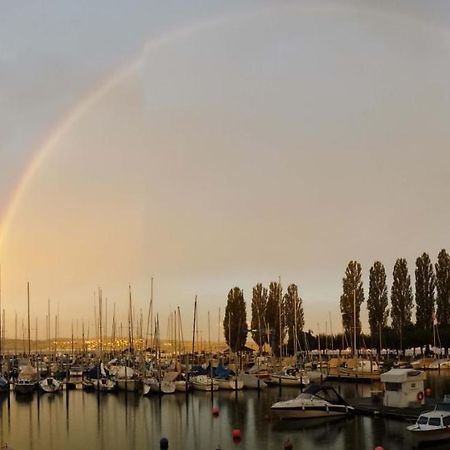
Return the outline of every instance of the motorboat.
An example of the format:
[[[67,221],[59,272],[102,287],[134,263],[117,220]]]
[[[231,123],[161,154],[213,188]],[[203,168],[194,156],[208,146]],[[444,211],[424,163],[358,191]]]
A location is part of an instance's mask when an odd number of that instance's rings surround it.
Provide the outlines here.
[[[69,376],[67,382],[67,387],[71,389],[76,389],[76,387],[82,384],[83,378],[83,369],[79,366],[71,366],[69,369]]]
[[[294,399],[277,402],[271,406],[271,413],[276,417],[280,419],[311,419],[344,416],[354,412],[354,408],[345,401],[336,391],[332,386],[322,385],[316,385],[314,384],[307,387],[304,392],[299,395]]]
[[[26,395],[31,394],[34,392],[36,385],[36,381],[25,379],[18,379],[15,384],[15,390],[16,394],[21,394]]]
[[[417,443],[428,442],[436,442],[450,439],[450,400],[449,396],[445,396],[444,401],[436,404],[434,410],[422,413],[418,418],[415,424],[406,427],[407,431],[410,432],[414,439]]]
[[[55,393],[61,391],[63,387],[63,383],[59,380],[56,379],[52,377],[47,377],[39,382],[39,386],[42,391],[46,393]]]
[[[37,383],[38,377],[37,370],[30,364],[25,367],[22,370],[19,374],[18,378],[15,384],[15,392],[18,394],[31,394],[35,389]]]

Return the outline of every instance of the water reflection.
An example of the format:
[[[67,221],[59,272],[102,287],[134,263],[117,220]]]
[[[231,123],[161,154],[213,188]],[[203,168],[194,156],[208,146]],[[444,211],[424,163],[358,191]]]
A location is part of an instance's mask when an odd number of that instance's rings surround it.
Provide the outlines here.
[[[412,447],[405,429],[407,423],[379,418],[358,416],[330,421],[313,421],[309,422],[289,421],[285,422],[271,421],[269,415],[271,405],[277,400],[292,398],[299,393],[296,389],[283,388],[280,396],[278,389],[268,389],[262,393],[248,391],[234,392],[194,392],[187,396],[183,393],[167,396],[142,397],[133,393],[101,394],[73,391],[52,395],[17,396],[11,393],[9,407],[7,395],[0,396],[1,440],[18,449],[50,450],[95,448],[100,450],[121,449],[158,449],[160,437],[168,437],[170,450],[214,450],[220,446],[223,450],[230,449],[261,450],[282,449],[284,441],[289,438],[296,449],[345,449],[372,450],[379,444],[390,450],[398,450]],[[438,398],[450,392],[450,374],[443,376],[431,374],[428,382]],[[348,398],[359,396],[370,397],[370,391],[377,388],[372,385],[344,385],[340,386],[341,394]],[[242,431],[242,441],[238,446],[233,442],[231,432],[234,427]],[[211,411],[213,406],[219,407],[219,417],[214,417]],[[439,449],[450,448],[447,444],[433,447]]]

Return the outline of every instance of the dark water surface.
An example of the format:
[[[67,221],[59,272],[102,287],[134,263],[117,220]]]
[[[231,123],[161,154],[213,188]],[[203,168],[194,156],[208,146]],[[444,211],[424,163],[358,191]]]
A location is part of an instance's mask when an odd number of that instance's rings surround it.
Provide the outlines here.
[[[13,393],[1,397],[0,414],[1,427],[0,440],[2,444],[6,442],[16,450],[27,450],[96,449],[103,450],[124,449],[159,449],[159,439],[164,436],[169,439],[169,450],[193,449],[198,450],[235,449],[256,450],[283,449],[284,442],[288,437],[294,445],[294,449],[345,449],[372,450],[380,444],[387,450],[395,450],[413,448],[405,429],[407,422],[359,416],[322,423],[284,422],[270,421],[268,417],[271,404],[279,399],[278,388],[271,388],[259,394],[255,391],[242,391],[237,394],[221,391],[215,393],[212,400],[210,393],[194,392],[186,397],[183,393],[162,397],[155,396],[147,398],[138,395],[121,393],[100,395],[78,391],[71,391],[53,395],[35,393],[32,398],[20,398]],[[446,393],[450,393],[450,373],[442,374],[429,374],[428,384],[433,390],[433,397],[439,399]],[[339,389],[347,399],[369,395],[376,386],[364,385],[342,384]],[[283,388],[281,398],[286,399],[297,395],[299,390]],[[239,428],[242,433],[241,443],[232,442],[232,428]],[[213,405],[220,408],[219,417],[213,417],[211,411]],[[436,449],[450,449],[450,444],[430,447]]]

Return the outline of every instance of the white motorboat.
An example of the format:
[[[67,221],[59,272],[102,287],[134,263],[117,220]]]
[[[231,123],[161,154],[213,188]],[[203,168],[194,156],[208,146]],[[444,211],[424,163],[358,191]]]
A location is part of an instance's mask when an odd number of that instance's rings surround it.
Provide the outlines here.
[[[217,381],[205,375],[198,375],[190,378],[190,384],[194,390],[205,391],[217,391],[219,388]]]
[[[272,405],[271,411],[274,416],[281,419],[305,419],[328,418],[343,416],[354,412],[354,408],[347,403],[335,390],[333,387],[324,385],[311,385],[303,392],[294,399],[278,402]]]
[[[16,387],[14,387],[16,394],[22,394],[26,395],[27,394],[31,394],[34,392],[36,385],[36,381],[34,381],[26,379],[18,379],[14,386]]]
[[[81,385],[83,380],[83,371],[81,367],[77,366],[71,366],[69,370],[69,376],[67,382],[67,387],[71,389],[75,389],[76,387]]]
[[[417,443],[428,442],[436,442],[450,439],[450,400],[446,396],[443,403],[436,403],[434,410],[422,413],[417,420],[415,424],[411,425],[406,428],[411,434]]]
[[[35,389],[37,383],[38,377],[37,371],[34,367],[30,365],[25,366],[19,374],[17,382],[15,384],[15,392],[18,394],[28,394],[32,393]]]
[[[55,393],[61,391],[63,387],[63,383],[60,381],[52,377],[47,377],[39,382],[39,386],[43,392],[48,393]]]

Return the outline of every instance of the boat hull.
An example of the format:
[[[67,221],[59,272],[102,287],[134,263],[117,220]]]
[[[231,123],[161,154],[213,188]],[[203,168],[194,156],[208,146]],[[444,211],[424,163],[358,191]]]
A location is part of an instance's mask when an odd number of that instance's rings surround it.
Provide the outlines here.
[[[429,430],[413,429],[407,428],[416,443],[428,443],[444,441],[450,440],[450,429],[444,428],[437,430]]]
[[[297,407],[295,408],[272,408],[271,412],[274,417],[282,420],[303,419],[331,418],[335,418],[340,416],[345,417],[350,411],[344,408],[330,407]]]
[[[36,385],[35,383],[19,383],[21,382],[17,383],[16,382],[15,389],[16,394],[23,395],[29,395],[33,393],[35,389]]]

